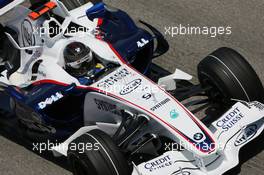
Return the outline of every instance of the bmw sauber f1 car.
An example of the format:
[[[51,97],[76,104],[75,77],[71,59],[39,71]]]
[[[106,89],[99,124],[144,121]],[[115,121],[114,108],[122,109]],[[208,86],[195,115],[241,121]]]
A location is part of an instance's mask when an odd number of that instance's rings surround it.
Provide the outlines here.
[[[100,1],[70,0],[32,1],[30,7],[22,6],[23,0],[1,0],[0,5],[1,24],[0,73],[0,87],[1,121],[8,123],[7,127],[15,127],[19,134],[33,142],[49,141],[60,142],[52,147],[54,156],[66,156],[74,175],[197,175],[208,174],[213,175],[222,174],[238,165],[240,149],[260,135],[264,128],[264,90],[260,80],[254,70],[242,55],[230,48],[221,48],[208,55],[198,65],[199,84],[191,84],[192,76],[178,69],[172,75],[152,63],[153,59],[165,53],[170,47],[160,32],[146,22],[140,21],[138,25],[123,11],[109,6]],[[206,117],[196,117],[200,111],[205,111]]]

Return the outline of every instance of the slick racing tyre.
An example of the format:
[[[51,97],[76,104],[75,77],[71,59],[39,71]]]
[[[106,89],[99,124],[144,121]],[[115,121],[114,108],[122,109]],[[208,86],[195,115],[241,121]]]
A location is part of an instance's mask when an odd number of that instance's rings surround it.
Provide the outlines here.
[[[220,48],[208,56],[199,63],[198,68],[198,77],[202,86],[207,89],[206,92],[210,99],[215,101],[220,102],[224,105],[232,104],[231,99],[240,100],[249,102],[254,101],[264,102],[264,90],[261,82],[259,78],[254,70],[244,57],[234,50],[229,48]]]
[[[99,130],[93,130],[81,136],[75,140],[69,145],[68,156],[68,160],[71,166],[74,175],[130,175],[131,173],[129,166],[126,160],[119,149],[108,135],[103,132]],[[79,149],[84,148],[86,149]]]

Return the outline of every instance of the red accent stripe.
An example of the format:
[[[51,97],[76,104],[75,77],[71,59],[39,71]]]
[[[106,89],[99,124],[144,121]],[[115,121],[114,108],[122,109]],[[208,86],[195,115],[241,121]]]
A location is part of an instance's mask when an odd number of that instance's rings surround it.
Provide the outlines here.
[[[102,18],[98,18],[98,20],[97,27],[101,26],[103,23],[103,19]]]
[[[44,14],[53,9],[57,7],[56,3],[54,2],[49,2],[45,4],[42,8],[42,9],[37,10],[39,11],[34,11],[30,13],[29,12],[28,18],[29,16],[32,20],[36,20]]]
[[[40,80],[33,83],[31,84],[37,86],[37,85],[46,84],[54,84],[62,86],[68,86],[71,84],[63,83],[58,81],[47,79],[43,79],[45,80]]]
[[[98,34],[95,35],[96,38],[102,41],[103,41],[103,39],[100,33],[101,32],[99,28],[103,23],[103,19],[102,18],[98,18],[97,25]]]
[[[54,2],[49,2],[44,5],[50,9],[53,9],[57,7],[57,4]]]
[[[111,45],[113,44],[107,43],[111,49],[116,55],[122,63],[128,65],[127,63],[118,52],[119,51],[115,51],[117,50]]]

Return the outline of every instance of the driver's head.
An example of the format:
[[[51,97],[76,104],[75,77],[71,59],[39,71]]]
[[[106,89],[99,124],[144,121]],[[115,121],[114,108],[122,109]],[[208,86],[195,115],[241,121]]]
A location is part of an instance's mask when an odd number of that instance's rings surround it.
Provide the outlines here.
[[[85,75],[89,72],[88,71],[95,67],[95,60],[94,62],[92,51],[86,46],[82,43],[78,42],[74,42],[67,45],[64,51],[64,56],[66,67],[66,71],[73,76],[78,77],[80,77]]]

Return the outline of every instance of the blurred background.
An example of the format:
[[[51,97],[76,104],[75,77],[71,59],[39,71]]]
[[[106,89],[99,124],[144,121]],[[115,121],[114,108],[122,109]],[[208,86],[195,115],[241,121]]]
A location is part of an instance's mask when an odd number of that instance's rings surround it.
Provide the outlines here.
[[[127,0],[105,0],[106,3],[123,10],[127,12],[136,20],[140,19],[153,25],[165,34],[165,27],[170,27],[182,25],[185,26],[204,26],[213,27],[224,26],[224,27],[231,26],[232,35],[219,35],[213,38],[208,35],[178,35],[173,37],[169,35],[165,36],[170,45],[170,51],[165,55],[155,60],[156,63],[169,71],[173,72],[176,67],[181,69],[193,75],[196,82],[196,67],[200,60],[213,51],[220,47],[230,47],[235,49],[245,56],[255,69],[264,84],[264,34],[263,30],[264,22],[264,1],[260,0],[199,0],[176,0],[135,0],[131,1]],[[0,136],[0,174],[7,175],[33,175],[37,174],[42,175],[68,175],[72,174],[68,170],[67,164],[64,159],[58,160],[52,159],[50,155],[38,155],[21,146],[10,138]],[[264,154],[263,150],[264,142],[259,140],[250,145],[241,153],[242,167],[228,174],[238,174],[245,175],[249,174],[256,175],[263,175],[264,167]]]

